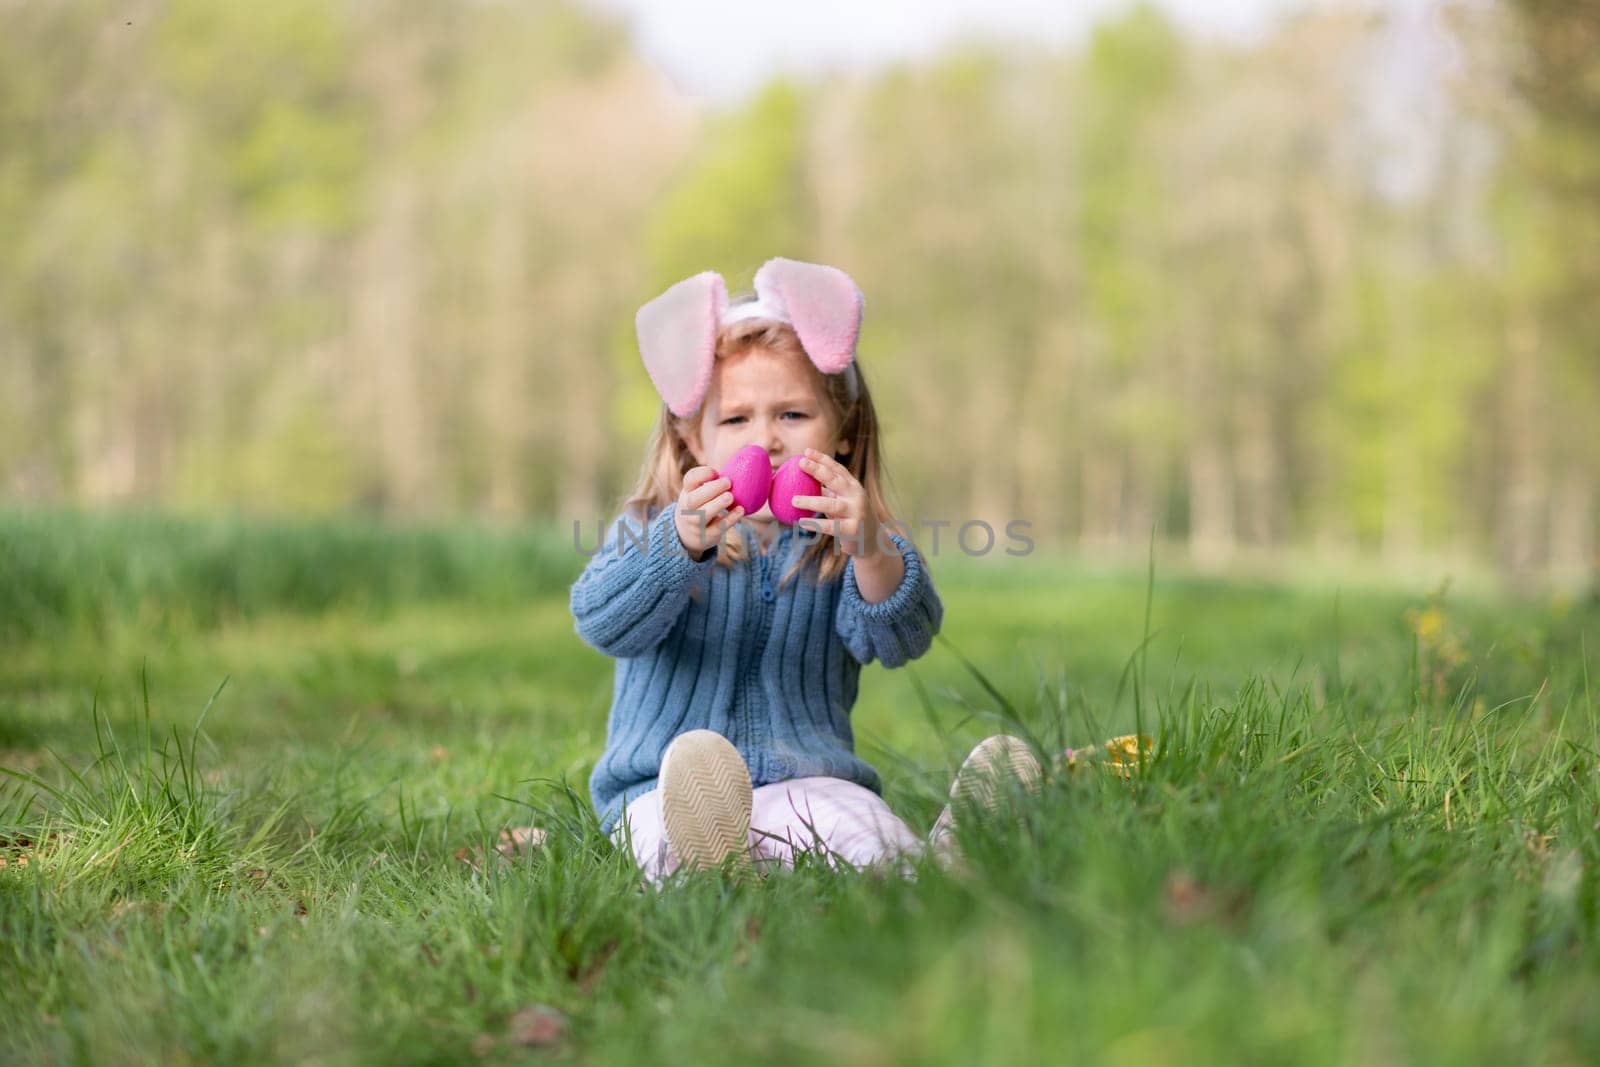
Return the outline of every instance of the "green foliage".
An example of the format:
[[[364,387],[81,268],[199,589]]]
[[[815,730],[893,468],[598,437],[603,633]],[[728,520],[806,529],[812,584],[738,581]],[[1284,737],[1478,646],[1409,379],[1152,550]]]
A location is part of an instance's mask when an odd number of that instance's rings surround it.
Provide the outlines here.
[[[522,530],[464,527],[395,529],[375,522],[348,518],[298,522],[176,517],[152,513],[93,514],[0,511],[0,554],[8,561],[0,576],[0,633],[11,639],[39,637],[85,628],[98,633],[123,623],[208,625],[275,612],[309,612],[343,606],[381,612],[415,600],[472,597],[503,603],[546,593],[571,581],[583,560],[554,529]]]
[[[749,287],[740,282],[774,254],[802,258],[815,257],[810,244],[815,222],[804,170],[807,136],[805,99],[796,85],[776,80],[744,108],[724,118],[707,136],[697,157],[662,200],[647,230],[646,247],[658,289],[693,273],[708,269],[721,270],[733,290]]]
[[[1556,419],[1589,421],[1592,404],[1600,400],[1600,360],[1595,339],[1600,333],[1600,309],[1593,296],[1600,287],[1600,205],[1600,54],[1583,43],[1600,40],[1600,12],[1580,0],[1515,0],[1509,6],[1515,14],[1519,48],[1514,82],[1534,113],[1532,122],[1518,127],[1508,146],[1514,161],[1499,189],[1507,209],[1501,217],[1503,237],[1516,256],[1508,273],[1521,310],[1539,321],[1554,380],[1552,411]],[[1600,454],[1593,433],[1563,444],[1579,465],[1593,462]]]
[[[1164,107],[1182,84],[1184,54],[1178,37],[1166,18],[1150,5],[1140,5],[1122,17],[1098,26],[1092,38],[1085,67],[1081,149],[1085,173],[1079,214],[1086,309],[1104,341],[1098,351],[1118,379],[1151,362],[1153,351],[1163,339],[1163,287],[1170,283],[1150,249],[1165,226],[1169,191],[1154,157]],[[1163,424],[1134,399],[1134,409],[1118,429],[1119,440],[1137,440],[1142,427]]]
[[[1146,114],[1159,109],[1168,97],[1181,86],[1185,45],[1172,21],[1154,5],[1142,2],[1132,6],[1126,13],[1098,24],[1092,34],[1087,55],[1087,71],[1091,83],[1103,92],[1113,105],[1135,114]]]
[[[347,228],[354,220],[369,152],[368,117],[362,113],[350,81],[356,28],[345,8],[318,0],[296,0],[264,6],[180,1],[165,6],[155,37],[156,70],[208,138],[201,143],[215,152],[223,184],[248,217],[269,228],[305,226],[322,233]]]
[[[1369,64],[1395,20],[1328,9],[1285,20],[1247,44],[1192,37],[1153,3],[1127,5],[1069,50],[971,40],[860,79],[776,80],[732,108],[695,107],[647,68],[620,17],[571,0],[474,4],[294,0],[264,5],[178,0],[141,9],[91,1],[10,4],[0,56],[0,382],[0,494],[25,502],[235,508],[314,514],[376,507],[410,516],[559,514],[617,498],[636,477],[641,442],[661,407],[638,361],[631,313],[672,281],[712,268],[740,289],[763,259],[781,254],[844,264],[869,297],[861,359],[881,406],[891,478],[910,511],[1027,518],[1047,543],[1142,548],[1152,528],[1219,561],[1239,547],[1380,549],[1400,568],[1448,550],[1581,582],[1594,569],[1600,436],[1586,431],[1600,408],[1596,67],[1593,5],[1563,0],[1453,9],[1448,23],[1469,75],[1436,84],[1438,124],[1414,133],[1437,164],[1429,184],[1396,201],[1380,180],[1385,151],[1364,104],[1383,77]]]
[[[220,513],[250,501],[271,501],[273,505],[299,515],[329,515],[344,512],[357,493],[360,475],[356,460],[334,428],[335,422],[326,402],[307,401],[283,411],[269,430],[244,441],[192,446],[176,481],[175,497],[186,508]]]

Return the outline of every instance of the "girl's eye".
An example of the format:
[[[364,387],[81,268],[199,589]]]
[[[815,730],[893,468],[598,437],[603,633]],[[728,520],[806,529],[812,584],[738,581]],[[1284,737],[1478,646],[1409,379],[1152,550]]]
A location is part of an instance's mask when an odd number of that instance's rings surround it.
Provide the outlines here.
[[[744,421],[744,416],[736,416],[722,420],[720,425],[730,425]],[[790,411],[784,413],[785,417],[792,415],[800,419],[810,418],[807,413],[799,411]]]

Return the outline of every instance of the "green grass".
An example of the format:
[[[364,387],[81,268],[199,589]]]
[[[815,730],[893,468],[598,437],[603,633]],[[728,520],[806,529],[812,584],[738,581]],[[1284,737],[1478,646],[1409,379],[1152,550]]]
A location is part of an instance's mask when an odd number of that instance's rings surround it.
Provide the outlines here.
[[[503,604],[557,591],[569,580],[573,536],[554,530],[505,530],[466,526],[393,528],[372,521],[341,518],[310,522],[178,517],[154,513],[86,513],[0,510],[0,640],[50,637],[75,629],[102,633],[118,623],[135,622],[147,627],[192,624],[206,626],[274,611],[312,612],[342,606],[381,611],[398,604],[461,597]]]
[[[926,867],[909,883],[818,866],[755,882],[703,874],[651,893],[594,825],[584,783],[602,742],[611,664],[574,637],[564,591],[581,562],[555,533],[0,515],[0,536],[19,564],[1,578],[0,799],[0,1061],[433,1061],[530,1059],[1005,1063],[1083,1058],[1117,1062],[1593,1061],[1600,1053],[1600,678],[1588,676],[1600,625],[1596,606],[1331,583],[1289,585],[1113,571],[1062,561],[935,560],[948,615],[940,642],[907,670],[866,669],[855,717],[864,754],[884,772],[890,804],[918,828],[931,823],[952,767],[975,739],[1001,728],[1027,732],[1049,749],[1143,726],[1161,739],[1157,757],[1134,779],[1082,772],[1054,779],[1020,813],[963,825],[971,876]],[[551,831],[540,850],[478,871],[456,854],[527,822]]]

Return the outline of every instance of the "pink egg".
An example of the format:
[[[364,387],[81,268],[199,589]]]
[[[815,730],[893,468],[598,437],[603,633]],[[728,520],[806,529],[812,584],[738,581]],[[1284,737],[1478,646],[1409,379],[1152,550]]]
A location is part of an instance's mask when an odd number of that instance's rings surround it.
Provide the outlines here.
[[[815,511],[797,509],[792,503],[794,496],[821,496],[820,483],[801,467],[802,456],[794,456],[784,462],[773,475],[770,499],[772,515],[785,525],[794,525],[800,518],[809,518],[819,514]]]
[[[772,482],[772,468],[766,450],[756,444],[739,449],[727,462],[718,475],[730,480],[735,503],[744,509],[746,516],[758,512],[767,501]]]

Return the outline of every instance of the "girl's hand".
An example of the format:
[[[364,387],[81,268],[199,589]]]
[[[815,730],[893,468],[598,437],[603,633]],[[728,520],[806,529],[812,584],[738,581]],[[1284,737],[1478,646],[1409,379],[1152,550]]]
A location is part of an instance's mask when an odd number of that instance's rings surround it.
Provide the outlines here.
[[[846,555],[858,557],[869,555],[876,551],[880,525],[870,508],[866,491],[849,470],[833,458],[808,447],[801,462],[801,468],[817,479],[822,488],[823,496],[796,495],[792,500],[797,509],[821,512],[824,518],[801,519],[797,525],[805,529],[815,529],[837,538],[841,549]]]
[[[698,560],[721,541],[726,531],[744,516],[743,509],[733,504],[730,479],[717,476],[717,472],[709,466],[698,466],[686,473],[674,517],[679,538],[692,557]]]

